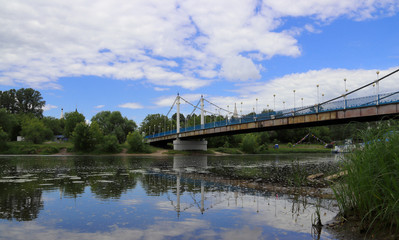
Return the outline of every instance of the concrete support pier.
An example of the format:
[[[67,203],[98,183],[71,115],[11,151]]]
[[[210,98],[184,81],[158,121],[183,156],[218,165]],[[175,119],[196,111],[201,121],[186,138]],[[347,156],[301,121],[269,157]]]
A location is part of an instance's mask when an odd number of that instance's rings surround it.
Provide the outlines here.
[[[174,150],[183,150],[181,151],[190,150],[198,150],[207,151],[207,141],[205,140],[183,140],[177,139],[173,141],[173,144]]]

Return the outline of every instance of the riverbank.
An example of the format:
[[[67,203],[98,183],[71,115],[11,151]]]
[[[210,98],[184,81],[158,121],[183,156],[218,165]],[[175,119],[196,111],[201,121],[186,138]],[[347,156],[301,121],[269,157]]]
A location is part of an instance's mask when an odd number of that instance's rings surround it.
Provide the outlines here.
[[[82,153],[73,151],[73,144],[69,142],[49,142],[41,144],[35,144],[27,142],[8,142],[7,144],[8,148],[4,150],[0,151],[0,154],[19,155],[33,154],[42,155],[79,155],[83,154],[96,155],[131,155],[133,156],[138,155],[161,156],[164,154],[182,154],[186,155],[195,154],[213,154],[218,155],[233,154],[231,155],[240,154],[247,154],[238,148],[226,148],[222,147],[216,148],[211,148],[206,151],[177,151],[170,149],[166,149],[149,146],[149,151],[146,153],[132,153],[128,152],[128,147],[125,143],[120,145],[120,152],[116,153],[96,152]],[[289,144],[280,144],[278,149],[274,148],[272,144],[266,149],[256,154],[276,154],[299,153],[330,153],[332,149],[327,149],[320,145],[312,144],[314,145],[299,145],[294,147]]]

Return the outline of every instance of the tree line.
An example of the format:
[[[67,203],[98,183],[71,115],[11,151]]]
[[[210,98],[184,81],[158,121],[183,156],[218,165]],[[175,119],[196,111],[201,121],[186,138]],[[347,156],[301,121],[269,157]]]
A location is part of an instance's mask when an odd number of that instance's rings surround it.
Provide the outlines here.
[[[64,118],[59,119],[47,116],[43,116],[43,108],[45,104],[40,92],[30,88],[26,89],[22,88],[18,90],[13,89],[6,91],[0,91],[0,150],[7,148],[7,142],[17,140],[17,136],[22,136],[24,140],[32,143],[39,144],[49,140],[54,140],[55,135],[61,135],[66,139],[73,142],[75,151],[89,152],[93,151],[106,152],[118,152],[120,149],[120,145],[129,140],[135,150],[141,151],[143,147],[141,136],[137,131],[137,124],[132,120],[127,119],[118,111],[101,111],[91,118],[90,124],[86,122],[85,116],[77,111],[69,112],[65,113]]]

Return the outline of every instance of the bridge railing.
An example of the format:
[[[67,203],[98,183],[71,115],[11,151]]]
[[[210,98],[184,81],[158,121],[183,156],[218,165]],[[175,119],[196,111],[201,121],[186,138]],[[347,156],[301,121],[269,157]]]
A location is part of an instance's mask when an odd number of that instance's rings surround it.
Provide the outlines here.
[[[326,101],[326,102],[314,105],[296,108],[286,109],[253,115],[249,115],[237,118],[230,118],[227,120],[218,121],[207,123],[202,126],[198,125],[180,128],[180,133],[188,132],[203,129],[207,129],[219,127],[259,121],[289,117],[290,116],[297,116],[325,112],[371,106],[381,105],[399,102],[399,91],[395,92],[387,93],[356,98],[333,101]],[[152,138],[176,134],[176,129],[170,131],[152,134],[145,137],[146,138]]]

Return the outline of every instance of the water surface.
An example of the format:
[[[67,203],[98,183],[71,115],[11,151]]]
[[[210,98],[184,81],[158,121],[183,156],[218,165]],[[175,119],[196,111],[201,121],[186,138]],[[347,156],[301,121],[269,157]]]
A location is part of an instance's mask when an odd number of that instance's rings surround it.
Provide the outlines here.
[[[255,185],[248,184],[247,180],[239,179],[233,174],[250,169],[261,170],[269,166],[289,166],[296,162],[299,167],[323,163],[336,164],[337,160],[333,154],[288,154],[282,155],[207,156],[144,157],[72,156],[0,156],[0,239],[195,239],[333,239],[331,235],[323,229],[318,233],[312,225],[316,210],[315,206],[320,205],[321,220],[324,224],[337,214],[336,201],[309,196],[292,195],[262,187],[261,181]]]

